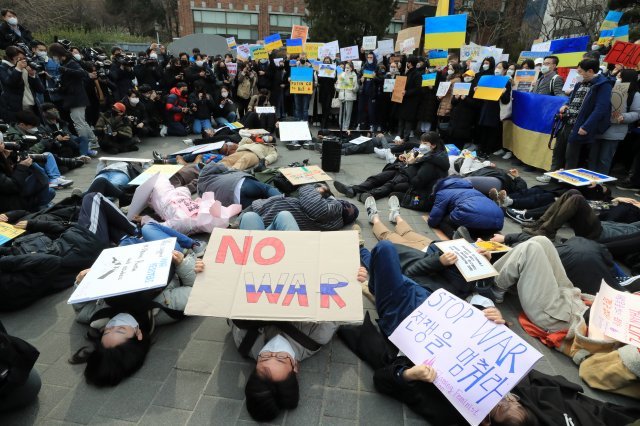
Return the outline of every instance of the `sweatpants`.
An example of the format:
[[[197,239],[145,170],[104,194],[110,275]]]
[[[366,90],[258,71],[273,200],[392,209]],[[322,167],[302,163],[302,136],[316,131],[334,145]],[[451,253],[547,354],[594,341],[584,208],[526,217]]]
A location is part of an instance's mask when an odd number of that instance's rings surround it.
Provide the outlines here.
[[[352,187],[356,193],[363,193],[368,192],[376,199],[387,197],[393,192],[406,192],[409,188],[408,177],[399,173],[396,169],[391,169],[369,177],[363,182]]]
[[[254,167],[258,165],[259,161],[258,156],[254,153],[250,151],[238,151],[233,154],[224,158],[219,162],[230,168],[232,168],[240,171],[249,169]]]
[[[106,197],[99,193],[88,193],[83,197],[82,206],[79,215],[78,224],[86,228],[91,232],[103,243],[108,246],[112,244],[118,244],[123,237],[135,234],[136,230],[136,225],[129,221],[123,213],[112,203]]]

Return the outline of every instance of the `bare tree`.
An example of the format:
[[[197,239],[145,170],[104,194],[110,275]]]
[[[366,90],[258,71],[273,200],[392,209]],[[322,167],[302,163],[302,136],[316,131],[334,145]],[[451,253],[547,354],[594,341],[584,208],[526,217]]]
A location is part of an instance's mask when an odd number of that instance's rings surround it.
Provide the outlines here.
[[[534,26],[540,26],[540,31],[539,36],[545,39],[552,39],[564,37],[584,35],[594,35],[598,32],[599,26],[602,21],[606,7],[606,0],[549,0],[547,6],[546,11],[542,14],[538,12],[531,21]]]
[[[471,34],[471,38],[474,42],[485,45],[492,45],[497,44],[502,41],[508,42],[513,40],[513,36],[518,34],[520,29],[522,17],[525,9],[526,0],[480,0],[470,1],[468,0],[463,2],[461,10],[468,14],[468,23]]]

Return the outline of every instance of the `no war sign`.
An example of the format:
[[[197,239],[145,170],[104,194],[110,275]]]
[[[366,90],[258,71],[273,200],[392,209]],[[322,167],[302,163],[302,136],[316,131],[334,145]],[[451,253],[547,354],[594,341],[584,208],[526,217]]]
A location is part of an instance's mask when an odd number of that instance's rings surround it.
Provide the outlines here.
[[[204,260],[206,268],[197,278],[185,310],[185,314],[239,319],[297,321],[340,321],[351,322],[362,321],[363,313],[361,287],[356,278],[359,262],[357,233],[352,231],[324,232],[279,232],[235,230],[215,228],[212,234]]]

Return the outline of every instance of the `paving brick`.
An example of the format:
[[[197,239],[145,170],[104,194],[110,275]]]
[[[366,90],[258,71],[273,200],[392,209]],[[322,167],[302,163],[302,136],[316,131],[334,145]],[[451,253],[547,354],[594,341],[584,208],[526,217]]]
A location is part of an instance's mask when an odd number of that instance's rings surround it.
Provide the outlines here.
[[[288,426],[291,425],[316,425],[320,424],[320,416],[322,408],[323,399],[302,399],[301,397],[297,408],[286,413],[284,424]]]
[[[177,364],[180,353],[179,349],[169,349],[153,346],[149,352],[143,366],[135,375],[136,378],[154,381],[164,382]]]
[[[226,337],[231,331],[226,319],[220,318],[205,318],[195,334],[195,338],[201,340],[209,340],[213,341],[224,342]]]
[[[136,425],[136,423],[107,417],[97,416],[93,418],[89,424],[91,426],[95,425],[106,426],[131,426]]]
[[[326,377],[326,372],[319,373],[317,372],[306,371],[304,363],[308,360],[305,360],[301,366],[301,369],[298,377],[300,393],[300,398],[322,398],[324,393]]]
[[[193,410],[210,376],[210,373],[200,373],[191,371],[179,370],[173,370],[158,393],[153,403],[155,405],[176,408],[186,410]]]
[[[215,342],[198,340],[194,340],[190,342],[182,353],[177,363],[177,369],[195,371],[206,373],[211,373],[218,362],[224,346],[220,342]]]
[[[143,417],[139,424],[141,426],[178,426],[185,425],[191,415],[191,411],[177,409],[173,408],[151,405]]]
[[[7,426],[14,426],[31,425],[35,423],[37,418],[44,418],[65,396],[69,392],[68,388],[44,384],[43,383],[35,403],[16,411],[9,413],[3,413],[0,417],[0,423]]]
[[[160,327],[159,327],[155,337],[156,342],[154,346],[169,349],[180,349],[185,348],[196,332],[203,320],[202,318],[192,317],[188,317],[179,322]]]
[[[113,391],[108,399],[97,413],[100,416],[133,422],[137,422],[144,414],[147,408],[153,400],[161,386],[159,382],[144,380],[133,378],[129,378],[117,386]]]
[[[79,364],[73,365],[68,362],[68,357],[62,356],[41,375],[42,382],[48,384],[71,388],[77,385],[84,378],[83,373],[85,366],[84,364]]]
[[[359,421],[361,425],[387,425],[396,423],[398,420],[403,418],[403,406],[389,397],[379,394],[364,392],[360,392],[359,397],[359,412],[360,414]]]
[[[353,390],[358,390],[358,364],[347,364],[332,362],[329,368],[329,377],[327,381],[327,386]]]
[[[51,412],[48,416],[53,419],[85,424],[89,423],[90,421],[104,404],[114,390],[113,388],[96,388],[88,385],[82,380],[72,391],[68,392],[60,402]]]
[[[244,388],[250,374],[255,369],[255,365],[244,363],[238,363],[226,361],[221,361],[216,367],[206,388],[203,393],[207,395],[242,400],[244,399]]]
[[[338,417],[341,419],[349,419],[356,420],[358,415],[358,395],[356,392],[344,390],[336,388],[325,388],[323,414],[326,417]]]
[[[233,424],[238,418],[242,405],[242,401],[215,397],[202,396],[197,405],[188,423],[190,425],[196,426],[205,425],[224,425]]]
[[[357,356],[352,352],[338,339],[333,339],[331,343],[331,362],[333,363],[337,362],[344,363],[357,364],[358,360]]]

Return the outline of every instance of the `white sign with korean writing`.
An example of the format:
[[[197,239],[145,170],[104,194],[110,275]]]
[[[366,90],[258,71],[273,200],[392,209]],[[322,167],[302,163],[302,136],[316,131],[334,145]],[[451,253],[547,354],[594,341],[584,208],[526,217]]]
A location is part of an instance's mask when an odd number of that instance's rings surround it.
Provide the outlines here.
[[[579,74],[577,69],[571,69],[568,75],[562,90],[566,93],[567,92],[571,92],[574,88],[577,83],[582,81],[582,76]]]
[[[603,281],[600,289],[592,305],[589,324],[589,337],[601,340],[616,340],[640,348],[640,298],[636,294],[619,291],[612,288]]]
[[[341,48],[340,51],[340,58],[342,61],[357,60],[359,57],[359,53],[358,46],[348,46],[350,47]]]
[[[472,426],[477,426],[509,391],[525,376],[543,355],[504,325],[499,325],[485,318],[483,313],[468,303],[443,289],[439,289],[405,319],[390,336],[390,340],[416,365],[430,365],[436,370],[437,376],[434,384]]]
[[[457,240],[441,241],[434,244],[444,253],[451,252],[457,256],[456,266],[467,282],[469,282],[491,277],[499,275],[496,270],[486,257],[478,253],[474,246],[463,239],[455,239]]]
[[[365,50],[372,50],[376,49],[377,41],[377,36],[365,36],[364,38],[363,36],[362,48]]]

